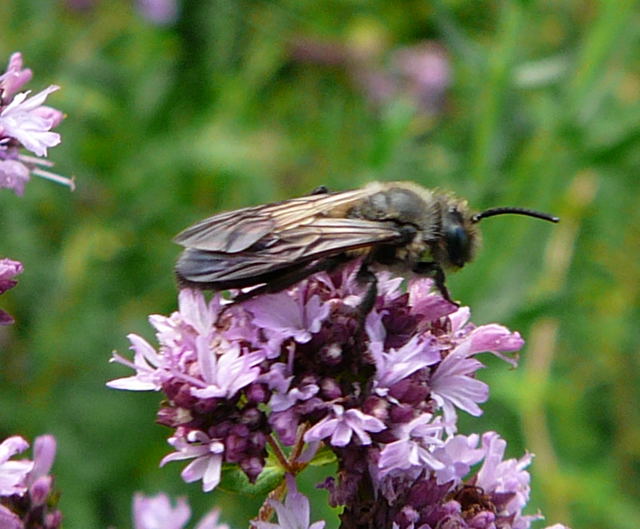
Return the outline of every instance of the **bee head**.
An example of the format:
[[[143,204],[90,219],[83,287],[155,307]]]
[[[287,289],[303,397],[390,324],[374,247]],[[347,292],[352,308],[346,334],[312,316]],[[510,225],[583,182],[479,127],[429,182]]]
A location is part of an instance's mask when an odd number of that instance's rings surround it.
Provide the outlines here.
[[[439,261],[446,267],[462,268],[467,262],[471,261],[479,244],[479,235],[472,217],[468,214],[466,203],[461,201],[460,203],[447,205],[443,212],[442,217],[441,231],[443,248],[441,248]]]
[[[444,247],[444,254],[440,252],[440,261],[444,266],[461,268],[468,262],[472,260],[480,241],[480,235],[475,226],[481,219],[504,214],[515,214],[528,216],[556,223],[560,221],[558,217],[542,212],[516,207],[502,207],[492,208],[476,214],[469,214],[465,201],[453,205],[449,204],[445,207],[442,217],[442,240]]]

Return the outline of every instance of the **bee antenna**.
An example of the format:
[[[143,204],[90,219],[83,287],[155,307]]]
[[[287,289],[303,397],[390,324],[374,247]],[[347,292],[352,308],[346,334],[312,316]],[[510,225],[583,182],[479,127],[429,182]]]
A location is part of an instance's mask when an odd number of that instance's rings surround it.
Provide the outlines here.
[[[561,219],[556,216],[541,212],[524,208],[516,207],[495,207],[476,214],[471,217],[471,222],[476,223],[485,218],[505,214],[515,214],[528,216],[556,223]]]

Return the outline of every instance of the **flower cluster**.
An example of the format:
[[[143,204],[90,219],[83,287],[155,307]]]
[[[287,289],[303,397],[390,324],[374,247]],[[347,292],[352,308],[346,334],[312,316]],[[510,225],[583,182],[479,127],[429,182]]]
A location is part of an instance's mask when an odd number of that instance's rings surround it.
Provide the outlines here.
[[[0,261],[0,294],[2,294],[15,286],[17,282],[14,277],[23,272],[23,266],[20,262],[7,258],[2,258]],[[8,325],[13,323],[14,321],[11,315],[0,309],[0,325]]]
[[[10,460],[13,456],[26,450],[29,445],[23,438],[16,436],[8,438],[0,444],[0,526],[4,529],[57,529],[61,526],[62,516],[57,507],[57,494],[53,492],[53,477],[49,474],[56,451],[56,441],[50,434],[37,437],[34,443],[34,460]]]
[[[14,53],[10,58],[6,72],[0,76],[0,188],[12,189],[18,196],[23,194],[25,185],[32,174],[56,181],[73,188],[73,181],[44,169],[54,165],[44,158],[47,154],[47,149],[60,143],[60,135],[52,130],[63,120],[63,112],[43,104],[49,94],[59,89],[57,85],[51,85],[37,94],[30,97],[30,91],[19,92],[32,76],[32,70],[23,68],[22,54]],[[37,157],[26,155],[19,152],[23,148],[34,153]]]
[[[224,463],[237,464],[253,482],[265,466],[266,445],[305,445],[314,450],[323,443],[335,454],[339,468],[338,479],[330,478],[323,483],[333,505],[345,505],[341,527],[395,527],[399,529],[437,526],[478,528],[491,527],[526,529],[536,517],[521,514],[529,495],[528,455],[519,460],[502,460],[506,443],[493,432],[465,437],[456,433],[458,409],[477,416],[488,397],[488,386],[475,377],[482,365],[476,355],[488,351],[515,366],[514,353],[524,344],[520,336],[497,324],[475,326],[469,322],[469,310],[450,303],[432,289],[431,279],[412,280],[404,292],[401,279],[384,272],[378,274],[378,294],[374,308],[363,322],[359,306],[365,289],[357,281],[358,262],[333,272],[318,274],[281,293],[259,296],[241,304],[229,304],[216,294],[208,303],[201,292],[185,289],[180,292],[179,311],[169,316],[150,316],[160,347],[156,349],[140,336],[129,335],[135,357],[132,362],[115,353],[114,360],[135,369],[137,374],[108,383],[117,389],[162,391],[167,397],[158,413],[158,422],[173,428],[169,442],[175,450],[161,461],[191,460],[181,474],[187,483],[201,479],[206,492],[218,485]],[[481,468],[469,478],[471,467],[482,462]],[[307,454],[295,462],[299,466],[313,456]]]

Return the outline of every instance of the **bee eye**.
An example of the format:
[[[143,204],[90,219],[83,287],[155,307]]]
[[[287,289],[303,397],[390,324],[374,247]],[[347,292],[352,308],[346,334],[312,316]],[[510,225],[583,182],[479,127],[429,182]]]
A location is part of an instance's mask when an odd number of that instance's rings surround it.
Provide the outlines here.
[[[470,248],[470,242],[467,234],[463,227],[459,225],[453,225],[446,230],[445,234],[446,246],[448,255],[450,262],[456,266],[461,267],[469,260]]]

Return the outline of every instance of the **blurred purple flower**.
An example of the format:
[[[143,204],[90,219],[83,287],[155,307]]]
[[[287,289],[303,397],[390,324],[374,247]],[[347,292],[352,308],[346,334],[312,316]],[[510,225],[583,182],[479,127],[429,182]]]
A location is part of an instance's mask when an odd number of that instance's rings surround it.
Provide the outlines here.
[[[174,23],[178,17],[178,5],[177,0],[136,0],[136,3],[138,10],[144,18],[155,24],[162,25],[168,25]]]
[[[136,492],[133,502],[133,509],[134,529],[183,529],[191,516],[191,510],[185,498],[178,498],[175,507],[172,506],[170,499],[166,494],[160,493],[154,496],[145,496]],[[229,529],[226,524],[218,524],[219,510],[215,509],[209,512],[193,529]]]
[[[448,51],[441,43],[433,41],[424,41],[409,47],[395,49],[383,55],[382,44],[373,46],[369,49],[360,49],[356,46],[305,38],[294,40],[291,46],[291,53],[294,60],[332,68],[341,67],[351,76],[354,82],[374,105],[383,107],[401,99],[410,102],[422,115],[433,116],[442,113],[446,105],[446,94],[452,82],[452,69]]]
[[[19,262],[8,258],[0,259],[0,294],[2,294],[15,286],[17,282],[14,277],[23,272],[23,265]],[[6,312],[0,309],[0,325],[8,325],[13,323],[14,319]]]
[[[14,461],[10,461],[11,457],[26,450],[29,446],[26,440],[18,436],[14,436],[6,439],[0,444],[0,496],[9,496],[15,494],[23,494],[27,489],[26,479],[33,466],[33,462],[28,460]]]
[[[48,147],[52,147],[60,143],[60,135],[49,130],[59,124],[62,119],[62,113],[42,105],[49,94],[59,89],[58,86],[53,85],[31,97],[27,98],[29,92],[17,93],[11,102],[0,111],[0,136],[13,138],[23,145],[22,146],[40,156],[46,156]]]
[[[3,529],[24,529],[24,525],[21,520],[20,517],[2,505],[0,505],[0,527]]]
[[[0,188],[13,189],[18,196],[23,196],[26,183],[30,180],[30,171],[28,167],[19,161],[13,160],[0,160]]]
[[[58,495],[53,491],[53,478],[49,473],[56,453],[56,442],[52,435],[44,435],[36,438],[34,445],[34,460],[9,461],[9,458],[27,449],[29,444],[20,437],[16,436],[8,438],[0,444],[0,527],[17,527],[21,528],[58,529],[63,517],[56,507]]]
[[[409,96],[424,113],[433,114],[441,112],[445,103],[446,92],[450,85],[452,76],[449,56],[445,48],[437,42],[424,42],[413,46],[397,50],[393,55],[391,61],[391,69],[396,72],[401,91]]]
[[[133,516],[135,529],[183,529],[191,515],[191,510],[185,498],[178,498],[175,508],[171,505],[169,497],[163,493],[148,497],[136,492],[133,502]]]
[[[23,61],[21,53],[17,52],[12,54],[9,60],[6,72],[0,76],[0,99],[5,102],[11,99],[25,84],[31,80],[32,76],[32,70],[23,68]]]
[[[262,529],[323,529],[325,521],[318,521],[310,525],[310,515],[309,500],[297,490],[294,478],[287,474],[287,480],[288,492],[284,503],[274,500],[269,500],[269,504],[275,509],[278,517],[278,523],[271,523],[263,521],[252,521],[253,528]]]

